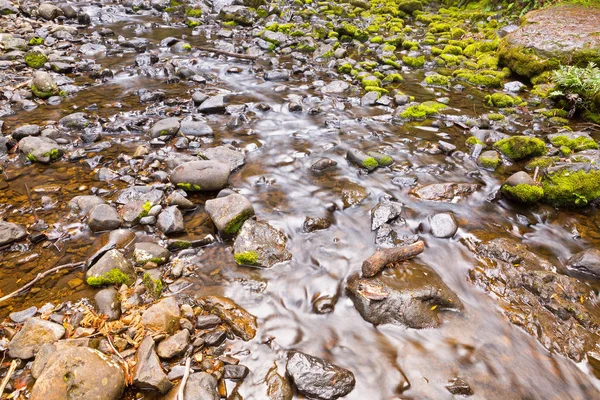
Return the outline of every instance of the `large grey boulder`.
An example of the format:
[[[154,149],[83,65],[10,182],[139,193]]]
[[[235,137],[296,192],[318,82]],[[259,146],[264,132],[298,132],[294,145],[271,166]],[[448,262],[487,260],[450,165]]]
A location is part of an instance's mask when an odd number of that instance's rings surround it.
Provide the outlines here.
[[[180,124],[179,119],[175,117],[171,117],[157,121],[148,132],[152,138],[157,138],[165,136],[175,136],[180,128]]]
[[[89,227],[93,232],[97,232],[118,229],[120,226],[122,221],[118,213],[114,208],[107,204],[98,204],[91,210],[88,218],[87,223]]]
[[[170,176],[171,183],[180,188],[186,191],[213,191],[220,190],[227,187],[230,173],[230,166],[222,162],[201,160],[183,163],[174,169]]]
[[[231,195],[206,201],[205,205],[205,209],[210,216],[213,222],[219,231],[228,235],[232,235],[238,232],[242,225],[246,220],[254,215],[254,210],[251,204],[246,197],[238,194],[231,194]]]
[[[14,242],[23,239],[27,234],[25,229],[19,225],[12,223],[4,221],[0,221],[0,246]]]
[[[25,155],[27,159],[33,162],[48,163],[62,157],[63,151],[57,142],[50,138],[46,137],[37,137],[31,136],[23,138],[19,142],[19,150]]]
[[[234,243],[234,257],[237,263],[241,265],[269,268],[278,263],[290,260],[292,256],[286,249],[287,238],[284,234],[267,223],[253,220],[246,220],[242,226]]]
[[[19,332],[13,337],[8,346],[8,355],[12,358],[28,359],[33,358],[42,345],[46,343],[51,343],[60,339],[65,335],[65,327],[56,323],[36,318],[29,318]]]
[[[242,167],[245,163],[245,156],[242,152],[231,145],[226,144],[224,145],[215,147],[202,150],[198,152],[198,156],[203,159],[207,160],[211,160],[230,164],[230,171],[232,172]]]
[[[184,223],[183,216],[180,210],[175,206],[171,206],[162,210],[157,219],[157,227],[166,235],[181,233],[185,232],[185,228]]]
[[[134,374],[134,385],[141,389],[154,389],[165,395],[171,389],[172,385],[167,376],[163,370],[155,350],[155,343],[151,336],[146,336],[140,345],[136,354],[136,366]]]

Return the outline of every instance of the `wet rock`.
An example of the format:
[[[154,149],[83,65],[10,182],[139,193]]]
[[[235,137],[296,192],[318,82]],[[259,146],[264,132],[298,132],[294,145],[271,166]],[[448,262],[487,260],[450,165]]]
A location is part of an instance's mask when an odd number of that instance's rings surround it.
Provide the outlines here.
[[[449,381],[445,387],[451,394],[455,395],[466,396],[470,396],[474,394],[470,386],[464,379],[460,378],[454,378]]]
[[[287,238],[284,234],[267,223],[253,220],[246,220],[242,226],[234,243],[234,257],[237,263],[242,265],[269,268],[278,263],[290,260],[292,256],[286,249]]]
[[[185,232],[185,228],[184,223],[183,216],[180,210],[175,206],[171,206],[164,209],[158,216],[156,226],[166,235]]]
[[[361,106],[365,107],[370,106],[374,106],[379,98],[380,94],[379,93],[375,91],[370,91],[372,92],[368,92],[362,97],[360,102]]]
[[[543,197],[544,192],[540,184],[531,177],[525,171],[519,171],[508,178],[501,187],[501,191],[503,195],[510,199],[524,203],[535,203]]]
[[[42,71],[36,71],[34,74],[31,86],[31,89],[34,95],[42,99],[46,99],[54,95],[58,94],[59,91],[57,86],[52,77],[49,73]]]
[[[327,158],[320,158],[320,159],[315,162],[315,163],[310,166],[311,170],[317,172],[321,172],[334,167],[337,165],[337,162],[331,159]]]
[[[200,121],[183,121],[179,129],[180,133],[186,136],[201,137],[214,136],[214,133],[211,127],[205,123]]]
[[[68,115],[64,117],[59,120],[59,125],[60,125],[68,129],[76,130],[79,129],[83,129],[90,125],[90,121],[87,118],[87,114],[81,112],[73,113]]]
[[[397,218],[401,215],[403,204],[395,201],[383,201],[379,203],[370,211],[371,215],[371,230],[375,230],[380,228],[385,224]]]
[[[2,246],[22,239],[28,235],[25,229],[19,225],[12,223],[4,221],[0,221],[0,246]]]
[[[372,171],[378,168],[379,165],[375,159],[360,150],[356,149],[349,149],[347,152],[346,157],[350,162],[358,166],[358,167],[367,169],[368,171]]]
[[[352,206],[360,203],[367,198],[370,194],[368,190],[360,185],[350,182],[344,186],[342,190],[341,196],[344,209],[348,208]]]
[[[519,81],[511,81],[513,82],[508,82],[504,84],[504,90],[510,92],[517,93],[522,91],[526,89],[526,85]]]
[[[97,232],[111,230],[119,228],[121,224],[121,219],[118,213],[114,208],[107,204],[98,204],[91,210],[88,218],[87,223],[89,227],[93,232]]]
[[[196,320],[196,328],[201,329],[210,329],[222,323],[221,319],[216,315],[199,315]]]
[[[36,314],[38,310],[37,307],[33,306],[24,310],[16,312],[9,313],[9,317],[13,322],[18,323],[22,323]]]
[[[13,337],[8,346],[8,355],[12,358],[29,359],[33,358],[42,345],[46,343],[52,343],[62,338],[65,334],[65,330],[63,326],[55,323],[37,318],[29,318],[20,331]]]
[[[64,399],[81,400],[92,399],[117,400],[121,398],[125,387],[125,378],[124,373],[119,364],[111,360],[99,351],[85,347],[65,347],[50,356],[46,367],[34,384],[31,394],[31,400],[59,400]]]
[[[168,297],[153,305],[146,310],[142,315],[142,324],[146,327],[156,332],[164,332],[170,334],[174,333],[179,327],[180,311],[177,303],[175,299],[171,297]]]
[[[13,139],[18,140],[20,140],[28,136],[39,136],[41,132],[40,127],[37,125],[32,125],[26,124],[28,125],[24,125],[20,126],[13,131],[12,134]]]
[[[594,248],[590,248],[576,254],[569,258],[566,264],[569,273],[575,276],[596,279],[600,279],[600,250]]]
[[[0,3],[0,15],[7,15],[14,14],[18,13],[18,9],[9,1],[7,0],[1,0]]]
[[[175,168],[170,177],[171,183],[186,191],[212,191],[224,189],[228,184],[230,169],[230,165],[226,164],[222,162],[202,160],[200,161],[193,161],[184,163]]]
[[[307,233],[313,232],[318,230],[322,230],[326,229],[330,227],[332,222],[326,218],[315,218],[307,216],[303,224],[303,231]]]
[[[167,199],[167,204],[169,205],[176,206],[182,209],[192,209],[196,207],[194,203],[193,203],[185,197],[178,191],[175,191],[171,193]]]
[[[115,288],[111,287],[104,289],[100,290],[94,297],[99,313],[108,316],[108,321],[119,320],[121,313],[121,303],[119,294]]]
[[[178,117],[172,117],[157,121],[147,133],[153,138],[165,137],[172,136],[176,135],[180,128],[180,123]]]
[[[254,338],[256,334],[257,326],[256,318],[230,299],[218,296],[204,296],[202,300],[203,307],[220,318],[220,320],[228,326],[234,334],[243,340],[248,341]],[[209,319],[204,319],[201,324],[207,327]],[[198,323],[201,322],[199,317]]]
[[[226,97],[223,95],[215,95],[217,96],[212,96],[207,99],[200,104],[198,108],[198,112],[208,114],[216,114],[225,112],[226,102]]]
[[[478,190],[479,185],[475,184],[461,183],[437,183],[418,187],[408,192],[412,195],[420,199],[425,200],[435,201],[454,202],[466,197]]]
[[[98,286],[113,284],[130,284],[134,282],[136,278],[136,274],[134,269],[130,262],[117,250],[113,249],[106,252],[86,273],[86,281],[89,285]]]
[[[168,379],[162,368],[154,347],[155,345],[154,341],[151,336],[146,336],[140,345],[136,354],[136,368],[135,368],[133,384],[141,389],[154,389],[165,395],[171,388],[172,384]]]
[[[441,238],[449,238],[453,237],[456,233],[458,229],[458,224],[452,213],[438,213],[428,218],[429,231],[434,237]]]
[[[446,286],[438,275],[428,267],[417,262],[413,261],[403,263],[401,268],[387,268],[376,278],[361,278],[356,275],[349,279],[347,289],[349,295],[358,311],[365,320],[375,325],[388,324],[399,324],[410,328],[419,329],[438,327],[441,323],[439,314],[446,311],[458,311],[462,309],[462,304],[456,295]]]
[[[288,81],[290,77],[290,75],[289,71],[281,69],[274,69],[276,70],[272,70],[265,72],[264,77],[265,81],[272,81],[279,82]]]
[[[244,26],[249,26],[253,24],[256,18],[256,14],[251,10],[248,7],[233,5],[221,8],[219,14],[219,18],[224,21],[232,21]]]
[[[141,242],[135,244],[134,251],[134,257],[136,264],[143,265],[148,262],[152,262],[160,265],[165,263],[169,260],[170,256],[170,252],[165,248],[155,243],[149,242]]]
[[[219,346],[224,342],[227,337],[226,332],[222,330],[213,330],[215,331],[208,332],[202,335],[202,339],[206,346],[211,347],[215,347]]]
[[[494,150],[483,151],[478,157],[477,160],[477,164],[482,167],[491,170],[495,170],[501,162],[499,154]]]
[[[19,150],[25,155],[27,159],[33,162],[48,163],[62,157],[63,151],[56,141],[46,137],[35,137],[31,136],[23,138],[19,142]]]
[[[238,194],[232,194],[228,196],[221,197],[211,200],[207,200],[205,204],[205,209],[210,216],[213,222],[219,231],[227,235],[232,235],[238,232],[238,231],[246,220],[254,215],[254,210],[251,204],[246,197]]]
[[[346,92],[350,87],[350,86],[347,82],[338,80],[336,80],[324,86],[321,90],[323,94],[342,94]]]
[[[187,399],[215,400],[219,400],[221,397],[217,389],[217,380],[210,374],[203,372],[196,372],[189,375],[184,391],[184,398]],[[164,400],[177,400],[177,396],[179,388],[179,383],[164,397]]]
[[[209,96],[199,91],[193,92],[192,99],[195,105],[199,105],[203,103],[204,101],[208,99]]]
[[[307,396],[325,400],[337,399],[348,394],[354,389],[355,383],[355,379],[352,372],[331,363],[325,360],[299,352],[289,352],[286,367],[287,373],[291,378],[299,392]]]
[[[245,163],[245,155],[240,151],[231,145],[227,144],[215,147],[202,150],[197,153],[199,157],[205,160],[211,160],[230,164],[230,171],[232,172],[242,167]]]
[[[64,14],[62,10],[56,6],[50,3],[41,3],[38,9],[38,15],[42,18],[46,20],[51,21],[55,19]]]
[[[265,382],[267,385],[267,395],[270,400],[292,400],[293,396],[293,389],[290,384],[287,378],[278,374],[277,371],[277,366],[270,369],[265,378]]]
[[[165,359],[169,359],[181,355],[186,349],[190,339],[190,335],[188,330],[184,329],[169,337],[160,342],[157,347],[157,352],[159,357]]]
[[[225,365],[224,370],[224,378],[234,380],[242,380],[248,375],[249,371],[248,367],[241,365]]]

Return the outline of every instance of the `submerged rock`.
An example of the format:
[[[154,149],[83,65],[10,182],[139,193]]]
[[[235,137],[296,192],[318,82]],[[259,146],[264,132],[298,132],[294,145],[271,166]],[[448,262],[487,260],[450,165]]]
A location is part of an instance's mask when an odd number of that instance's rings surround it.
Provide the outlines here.
[[[238,194],[233,194],[223,197],[219,197],[215,199],[206,201],[205,208],[218,230],[227,235],[232,235],[238,232],[241,227],[246,220],[254,215],[254,210],[251,204],[246,197]]]
[[[207,296],[202,298],[202,302],[205,308],[220,318],[220,320],[226,324],[236,336],[240,337],[243,341],[248,341],[254,338],[256,334],[257,326],[256,318],[230,299],[218,296]],[[209,325],[208,320],[204,318],[203,326],[209,326],[217,321],[213,319]]]
[[[475,184],[461,183],[437,183],[418,187],[408,192],[412,195],[423,200],[437,201],[454,202],[466,197],[479,189],[479,185]]]
[[[595,248],[590,248],[573,255],[567,262],[566,267],[573,276],[595,279],[600,279],[600,250]]]
[[[111,360],[99,351],[85,347],[66,347],[51,355],[43,371],[33,386],[31,393],[31,400],[61,400],[65,399],[76,400],[89,400],[93,399],[104,400],[120,400],[125,388],[125,375],[119,364]]]
[[[355,383],[355,379],[352,372],[327,361],[301,352],[294,351],[288,353],[288,358],[286,366],[286,370],[299,392],[307,396],[324,400],[332,400],[347,395],[354,389]]]
[[[388,324],[399,324],[410,328],[419,329],[436,327],[441,324],[439,314],[448,311],[462,311],[462,304],[454,292],[449,289],[435,272],[428,267],[415,262],[404,262],[401,268],[386,268],[378,278],[362,278],[356,275],[349,279],[347,289],[349,295],[358,311],[365,320],[375,325]]]
[[[28,359],[33,358],[39,349],[46,343],[52,343],[62,338],[65,333],[65,328],[59,324],[37,318],[30,318],[23,326],[21,330],[13,337],[8,346],[8,355],[12,358]]]
[[[234,257],[237,263],[241,265],[269,268],[278,263],[289,260],[293,257],[286,249],[287,238],[284,234],[267,223],[253,220],[246,220],[242,226],[234,243]]]
[[[2,246],[22,239],[28,235],[25,229],[19,225],[12,223],[4,221],[0,221],[0,246]]]

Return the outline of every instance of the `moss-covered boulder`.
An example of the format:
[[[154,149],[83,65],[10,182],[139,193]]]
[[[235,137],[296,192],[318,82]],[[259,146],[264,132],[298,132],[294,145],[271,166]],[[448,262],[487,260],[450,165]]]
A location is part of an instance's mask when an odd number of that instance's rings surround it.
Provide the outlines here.
[[[515,73],[522,76],[531,78],[548,70],[555,69],[561,64],[585,66],[592,61],[600,64],[600,38],[598,26],[600,19],[600,8],[574,5],[561,5],[530,12],[524,16],[520,27],[506,36],[501,42],[498,50],[501,63],[507,66]]]
[[[535,203],[542,199],[544,192],[540,184],[538,183],[525,172],[521,171],[510,176],[501,187],[501,191],[503,195],[512,200],[524,203]]]
[[[598,143],[592,139],[588,133],[584,132],[562,132],[560,133],[548,135],[548,139],[554,146],[559,147],[565,147],[576,152],[586,150],[595,150],[599,148]]]
[[[244,222],[234,243],[234,260],[240,265],[269,268],[278,263],[290,260],[292,256],[286,248],[287,238],[282,232],[274,228],[266,222],[261,222],[249,219]]]
[[[544,201],[558,207],[583,207],[600,198],[600,167],[586,162],[574,163],[548,168],[542,181],[542,185],[544,192]]]
[[[117,250],[113,249],[105,253],[87,272],[85,276],[87,283],[92,286],[115,285],[121,285],[123,284],[130,285],[135,282],[137,276],[133,267],[129,261]]]
[[[531,157],[540,156],[546,154],[546,148],[544,143],[541,139],[525,136],[513,136],[501,140],[495,143],[493,146],[505,156],[513,160],[519,160]]]
[[[37,97],[42,99],[46,99],[50,97],[59,93],[59,90],[51,75],[49,73],[42,71],[37,71],[34,75],[31,85],[31,89],[33,94]]]
[[[24,59],[27,66],[31,68],[38,69],[44,66],[48,59],[45,54],[39,51],[31,50],[25,54]]]

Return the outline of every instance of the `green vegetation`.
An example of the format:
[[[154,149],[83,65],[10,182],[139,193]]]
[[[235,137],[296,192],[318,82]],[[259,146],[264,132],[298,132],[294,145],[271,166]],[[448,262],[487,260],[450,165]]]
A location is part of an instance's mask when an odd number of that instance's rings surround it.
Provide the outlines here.
[[[45,43],[45,40],[42,38],[37,36],[32,38],[29,41],[29,45],[34,46],[41,45]]]
[[[439,74],[435,74],[435,75],[426,76],[425,81],[428,85],[437,86],[442,86],[446,87],[450,85],[450,78],[447,77]]]
[[[595,63],[590,62],[587,67],[569,66],[561,65],[558,70],[553,71],[552,79],[555,85],[555,90],[548,94],[552,97],[565,100],[581,111],[586,112],[597,112],[600,108],[600,70]]]
[[[590,202],[600,197],[600,171],[595,170],[588,172],[583,170],[575,171],[571,171],[567,168],[551,174],[547,174],[545,178],[542,182],[544,193],[544,201],[556,206],[567,206],[580,207],[585,206]]]
[[[546,168],[554,164],[559,161],[559,157],[555,157],[543,156],[542,157],[538,157],[533,159],[528,163],[526,164],[525,169],[528,170],[535,170],[536,167],[542,168]]]
[[[241,227],[245,221],[253,215],[252,213],[243,213],[239,214],[228,223],[224,229],[224,233],[228,235],[232,235],[238,232]]]
[[[521,103],[523,101],[519,97],[515,96],[515,97],[502,93],[493,93],[495,94],[485,96],[485,101],[487,105],[500,108],[505,108],[512,107]]]
[[[198,8],[189,8],[185,10],[185,15],[189,17],[198,18],[202,16],[202,10]]]
[[[199,191],[201,190],[201,186],[196,184],[184,183],[177,183],[176,186],[186,191]]]
[[[143,284],[150,295],[155,299],[159,299],[163,289],[163,284],[161,279],[154,279],[146,272],[143,276]]]
[[[410,106],[400,114],[401,117],[406,119],[413,120],[422,120],[430,116],[438,113],[442,109],[446,108],[446,105],[432,101],[428,101],[418,105]]]
[[[497,168],[500,163],[500,161],[499,157],[486,157],[482,155],[480,155],[477,160],[478,164],[482,167],[487,169],[494,170]]]
[[[402,58],[402,62],[406,65],[415,68],[421,68],[424,66],[425,62],[425,57],[423,56],[413,57],[407,56],[403,56]]]
[[[44,65],[48,60],[48,58],[42,52],[36,51],[30,51],[25,54],[24,60],[25,58],[25,60],[26,65],[31,68],[38,69],[44,66]]]
[[[259,258],[258,253],[255,251],[245,251],[243,252],[234,254],[234,258],[235,260],[238,265],[242,265],[255,266],[260,264],[258,262]]]
[[[485,143],[476,137],[474,136],[469,136],[471,137],[467,138],[466,142],[465,142],[467,146],[474,146],[478,144],[484,146],[485,146]]]
[[[531,157],[544,155],[546,152],[546,148],[544,143],[541,139],[525,136],[513,136],[501,140],[495,143],[494,147],[507,157],[513,160],[519,160]]]
[[[544,195],[544,191],[541,186],[533,185],[523,184],[519,184],[515,186],[503,185],[501,188],[502,193],[508,197],[514,200],[524,203],[533,203],[537,202],[542,199]]]
[[[363,161],[361,165],[365,168],[371,171],[377,168],[379,165],[376,159],[372,157],[368,157]]]
[[[560,147],[566,147],[571,150],[578,151],[593,149],[598,149],[599,147],[595,141],[589,137],[584,136],[580,136],[572,139],[565,135],[555,136],[549,141],[555,146]]]
[[[113,284],[120,285],[125,284],[129,286],[133,281],[132,277],[126,274],[117,268],[114,268],[102,275],[97,277],[88,277],[86,281],[88,285],[93,286],[100,286]]]

